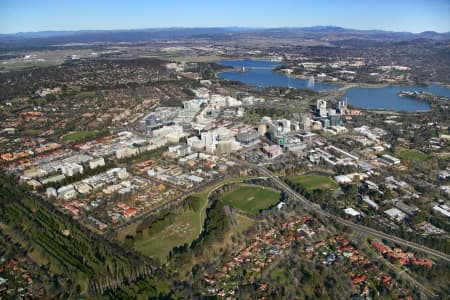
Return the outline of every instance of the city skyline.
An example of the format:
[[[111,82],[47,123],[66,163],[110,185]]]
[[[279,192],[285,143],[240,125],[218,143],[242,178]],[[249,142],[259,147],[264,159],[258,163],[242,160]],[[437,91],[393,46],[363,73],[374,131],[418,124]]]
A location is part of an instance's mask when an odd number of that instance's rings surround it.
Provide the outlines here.
[[[0,299],[378,299],[444,299],[449,294],[450,264],[450,0],[266,0],[228,1],[186,0],[76,0],[0,0]]]
[[[101,30],[122,30],[152,28],[185,27],[240,27],[263,28],[290,27],[333,26],[364,30],[379,29],[377,30],[417,32],[429,31],[446,32],[450,31],[450,2],[438,0],[429,2],[417,0],[411,1],[366,1],[362,4],[346,0],[335,2],[322,0],[313,2],[284,0],[280,1],[248,1],[244,3],[234,0],[223,3],[212,3],[202,0],[189,3],[177,0],[166,1],[162,3],[144,2],[132,6],[123,1],[97,1],[93,3],[85,0],[74,2],[62,1],[57,3],[46,0],[36,3],[28,0],[22,1],[11,1],[7,0],[0,3],[0,33],[34,32],[43,31]]]

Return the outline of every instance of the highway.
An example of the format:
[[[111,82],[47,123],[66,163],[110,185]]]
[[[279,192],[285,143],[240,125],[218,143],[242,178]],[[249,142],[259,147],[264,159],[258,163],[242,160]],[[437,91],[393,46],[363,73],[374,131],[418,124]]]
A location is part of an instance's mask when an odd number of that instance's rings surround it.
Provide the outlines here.
[[[304,208],[321,216],[332,220],[348,227],[365,235],[387,240],[416,250],[439,259],[450,262],[450,255],[424,246],[413,242],[408,241],[392,235],[390,235],[372,228],[361,225],[334,215],[324,210],[318,205],[311,202],[295,191],[281,179],[266,168],[262,166],[240,160],[235,160],[240,164],[250,167],[257,170],[262,174],[269,178],[282,190],[296,200],[302,203]],[[119,225],[114,228],[114,232],[120,230],[132,224],[143,220],[159,211],[180,201],[190,195],[203,189],[207,186],[218,182],[225,179],[223,175],[211,181],[201,184],[190,191],[182,194],[167,202],[155,209],[147,212],[133,219]],[[112,234],[110,232],[105,235]]]
[[[427,287],[418,281],[409,274],[407,273],[408,269],[406,268],[402,268],[393,264],[388,260],[384,258],[382,254],[378,253],[375,252],[373,248],[371,248],[368,244],[364,243],[364,245],[371,254],[376,257],[381,261],[389,268],[395,272],[395,274],[396,274],[403,278],[415,287],[420,289],[422,293],[431,299],[436,297],[439,295],[437,295]]]
[[[283,181],[277,176],[264,167],[248,163],[249,162],[240,161],[240,163],[250,166],[256,169],[261,173],[273,180],[284,192],[303,204],[304,208],[317,214],[335,221],[363,234],[381,239],[385,239],[403,246],[409,247],[413,249],[450,263],[450,255],[424,246],[413,242],[408,241],[392,235],[361,225],[331,214],[328,212],[320,208],[320,206],[311,202],[293,190]]]

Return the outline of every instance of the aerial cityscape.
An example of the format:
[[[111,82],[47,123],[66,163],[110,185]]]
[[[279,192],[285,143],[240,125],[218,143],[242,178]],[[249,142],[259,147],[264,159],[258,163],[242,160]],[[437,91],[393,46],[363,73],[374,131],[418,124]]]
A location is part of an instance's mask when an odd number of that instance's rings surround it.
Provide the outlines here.
[[[0,299],[450,299],[450,4],[447,0],[351,1],[223,1],[135,1],[50,1],[4,0],[0,5]]]

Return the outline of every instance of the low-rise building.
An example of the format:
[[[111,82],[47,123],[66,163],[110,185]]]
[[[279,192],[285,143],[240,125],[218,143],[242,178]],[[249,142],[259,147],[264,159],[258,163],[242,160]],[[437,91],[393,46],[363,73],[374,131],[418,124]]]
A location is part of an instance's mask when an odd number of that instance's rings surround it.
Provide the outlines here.
[[[263,147],[262,151],[270,157],[268,158],[272,158],[273,159],[283,154],[283,152],[282,148],[278,145],[273,145],[269,146],[267,146]]]
[[[351,208],[348,208],[344,209],[344,211],[346,214],[354,217],[362,215],[361,214],[361,213],[353,208],[349,207]]]
[[[57,190],[58,194],[58,197],[65,200],[69,200],[74,198],[77,197],[78,194],[74,188],[74,186],[72,185],[68,185],[66,186],[61,187]]]
[[[407,205],[402,201],[399,201],[395,202],[394,206],[399,209],[405,213],[410,216],[414,216],[418,214],[419,213],[419,209],[417,207],[413,206]]]
[[[447,217],[450,218],[450,207],[446,205],[442,204],[440,205],[435,205],[433,208],[433,210],[441,214],[442,214]]]
[[[55,183],[63,181],[66,177],[65,175],[61,174],[53,176],[40,180],[40,182],[44,185],[45,185],[49,183]]]
[[[375,209],[378,209],[379,207],[377,203],[372,200],[367,196],[363,196],[362,195],[361,200],[364,202]]]
[[[131,145],[126,147],[121,148],[116,151],[116,156],[118,159],[122,159],[138,155],[139,153],[139,149],[136,147]]]
[[[55,188],[51,187],[47,188],[46,191],[47,197],[57,197],[57,190]]]
[[[239,132],[236,137],[236,140],[240,142],[243,146],[251,146],[257,144],[259,141],[259,135],[257,131],[252,129],[251,130],[247,130]]]
[[[384,164],[390,166],[400,164],[400,159],[399,159],[387,154],[385,154],[379,157],[379,161]]]
[[[168,150],[170,153],[174,153],[176,156],[177,157],[183,157],[190,154],[191,152],[191,148],[189,145],[185,144],[177,144],[179,145],[170,146],[169,145]]]
[[[105,166],[105,161],[103,157],[99,157],[101,158],[92,159],[94,160],[89,161],[89,165],[90,169],[94,169],[98,167]]]
[[[383,212],[386,214],[392,219],[393,219],[399,222],[403,221],[407,216],[407,215],[400,210],[396,208],[392,208],[385,211]]]
[[[83,172],[83,166],[80,165],[76,163],[67,163],[62,166],[61,170],[63,174],[69,177],[79,174],[82,174]]]

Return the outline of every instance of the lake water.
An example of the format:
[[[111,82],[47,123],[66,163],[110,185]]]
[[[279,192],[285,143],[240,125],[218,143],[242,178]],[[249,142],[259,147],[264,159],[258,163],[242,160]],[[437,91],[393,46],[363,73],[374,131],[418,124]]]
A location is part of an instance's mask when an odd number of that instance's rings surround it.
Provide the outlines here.
[[[427,102],[405,97],[400,97],[396,94],[401,90],[426,91],[443,96],[450,97],[450,88],[439,85],[431,85],[427,87],[415,86],[390,86],[378,88],[364,88],[358,87],[348,89],[343,97],[348,99],[349,103],[356,107],[371,109],[381,109],[405,111],[411,112],[429,110],[430,106]],[[272,72],[272,68],[281,65],[277,62],[246,60],[237,60],[235,61],[220,61],[217,63],[227,66],[240,68],[245,67],[249,70],[246,72],[222,72],[218,74],[219,77],[227,80],[238,81],[248,84],[267,87],[268,86],[277,86],[290,87],[302,89],[308,89],[316,91],[323,91],[341,88],[340,85],[316,83],[313,88],[308,86],[308,80],[290,77],[277,73]]]
[[[240,68],[243,67],[249,68],[247,72],[225,72],[219,73],[219,77],[222,78],[233,81],[238,81],[249,84],[267,87],[268,86],[280,86],[287,87],[287,86],[300,89],[308,89],[316,91],[322,91],[334,89],[339,89],[339,85],[317,83],[312,87],[308,87],[308,80],[304,80],[292,77],[289,77],[282,74],[272,72],[272,68],[281,65],[280,63],[268,61],[239,60],[237,61],[220,61],[219,64],[227,66]]]

